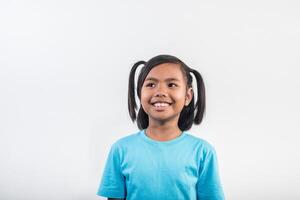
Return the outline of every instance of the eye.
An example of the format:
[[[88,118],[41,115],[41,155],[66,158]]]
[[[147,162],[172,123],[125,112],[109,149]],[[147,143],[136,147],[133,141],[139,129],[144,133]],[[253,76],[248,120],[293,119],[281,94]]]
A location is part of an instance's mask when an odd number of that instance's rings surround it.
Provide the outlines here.
[[[177,87],[177,84],[173,83],[170,83],[169,86],[173,87]]]
[[[145,85],[147,86],[145,87],[152,87],[153,84],[154,86],[154,83],[149,83]]]

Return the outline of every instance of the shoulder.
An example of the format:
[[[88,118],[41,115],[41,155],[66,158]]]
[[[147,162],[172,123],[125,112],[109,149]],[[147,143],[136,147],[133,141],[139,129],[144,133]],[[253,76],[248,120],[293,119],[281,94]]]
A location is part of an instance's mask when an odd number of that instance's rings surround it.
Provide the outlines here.
[[[134,132],[120,138],[113,143],[112,146],[113,147],[118,149],[123,148],[129,146],[136,145],[138,142],[138,135],[140,132],[141,131],[138,131]]]
[[[197,137],[193,135],[189,134],[188,136],[189,140],[193,141],[194,145],[193,148],[195,153],[195,157],[197,161],[198,162],[203,164],[200,165],[204,165],[203,163],[216,162],[217,158],[217,154],[215,148],[211,143],[204,139]]]
[[[139,136],[140,131],[136,132],[135,132],[122,137],[115,141],[111,146],[111,150],[113,153],[113,155],[118,157],[121,161],[125,159],[127,157],[134,154],[135,151],[136,153],[136,149],[138,149],[141,144],[141,142]]]
[[[204,139],[196,136],[193,134],[189,132],[186,132],[186,137],[188,142],[200,151],[204,153],[208,153],[216,151],[215,150],[215,148],[211,143]]]

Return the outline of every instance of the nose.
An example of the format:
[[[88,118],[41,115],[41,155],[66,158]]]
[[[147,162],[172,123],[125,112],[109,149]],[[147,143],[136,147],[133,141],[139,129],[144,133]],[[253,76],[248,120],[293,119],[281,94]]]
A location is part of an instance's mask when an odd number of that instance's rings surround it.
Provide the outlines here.
[[[157,97],[162,97],[162,96],[166,97],[167,96],[166,93],[165,88],[162,86],[158,86],[154,96]]]
[[[156,92],[155,97],[166,97],[166,94],[162,92]]]

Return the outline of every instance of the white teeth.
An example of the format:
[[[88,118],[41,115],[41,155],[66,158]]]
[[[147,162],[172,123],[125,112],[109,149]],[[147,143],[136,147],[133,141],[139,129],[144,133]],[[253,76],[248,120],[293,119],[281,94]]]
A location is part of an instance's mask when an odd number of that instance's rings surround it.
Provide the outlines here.
[[[169,105],[170,104],[164,103],[155,103],[154,106],[157,107],[165,107]]]

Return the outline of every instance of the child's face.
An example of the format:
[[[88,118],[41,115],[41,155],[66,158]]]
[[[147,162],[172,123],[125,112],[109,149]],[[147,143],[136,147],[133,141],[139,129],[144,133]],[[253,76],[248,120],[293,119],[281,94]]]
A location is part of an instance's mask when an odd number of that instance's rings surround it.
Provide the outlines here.
[[[151,124],[151,120],[165,121],[174,120],[178,120],[181,112],[184,106],[189,104],[192,98],[193,93],[192,88],[186,89],[186,81],[180,68],[179,64],[168,63],[164,63],[157,66],[152,69],[148,74],[143,84],[141,91],[141,103],[144,110],[149,116],[149,121]]]

